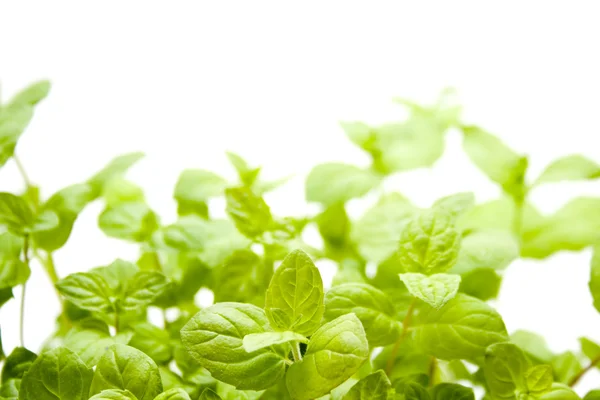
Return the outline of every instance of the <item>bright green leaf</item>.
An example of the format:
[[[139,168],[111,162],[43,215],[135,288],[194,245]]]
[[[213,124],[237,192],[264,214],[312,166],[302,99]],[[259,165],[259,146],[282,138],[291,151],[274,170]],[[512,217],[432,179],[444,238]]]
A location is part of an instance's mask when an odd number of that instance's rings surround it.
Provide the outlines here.
[[[588,284],[593,300],[593,304],[596,309],[600,313],[600,244],[594,247],[593,255],[591,262],[591,266],[590,279]]]
[[[222,398],[212,390],[210,388],[206,388],[202,393],[199,399],[197,400],[222,400]]]
[[[323,285],[319,271],[309,256],[301,250],[295,250],[286,256],[282,263],[276,270],[266,293],[265,304],[266,314],[272,327],[279,331],[286,331],[290,330],[304,335],[309,336],[319,327],[324,310]]]
[[[541,174],[536,181],[536,185],[547,183],[566,181],[588,180],[595,179],[600,177],[600,164],[597,163],[581,155],[569,155],[552,162]]]
[[[154,360],[157,364],[164,364],[171,360],[173,353],[173,349],[170,341],[170,337],[168,332],[153,325],[147,322],[143,322],[133,326],[133,335],[128,345],[142,351]]]
[[[449,360],[455,359],[476,360],[485,354],[485,350],[489,345],[499,342],[506,341],[508,337],[505,326],[499,314],[487,304],[477,299],[459,293],[455,298],[451,300],[440,311],[428,306],[423,312],[423,316],[419,316],[420,324],[412,329],[413,336],[419,348],[425,352],[440,359]]]
[[[580,400],[580,397],[571,389],[567,386],[559,383],[553,383],[551,388],[549,392],[542,395],[538,400]]]
[[[223,195],[224,191],[227,186],[227,181],[218,175],[210,171],[193,169],[189,169],[183,171],[180,175],[175,187],[174,197],[178,204],[178,213],[181,215],[186,215],[188,210],[201,209],[205,206],[206,202],[211,198]]]
[[[47,80],[44,80],[33,83],[15,95],[13,97],[10,102],[11,105],[18,104],[26,104],[32,106],[34,106],[47,97],[51,87],[51,83]]]
[[[358,317],[362,324],[371,347],[381,346],[393,343],[400,337],[401,325],[396,319],[397,315],[396,309],[385,293],[368,284],[356,283],[349,283],[333,287],[325,295],[325,320],[330,321],[349,313],[353,313]]]
[[[87,367],[79,358],[75,353],[63,347],[59,347],[41,354],[31,366],[28,372],[24,376],[21,383],[19,397],[20,400],[87,400],[92,376],[92,370]]]
[[[446,212],[455,217],[458,217],[473,208],[475,204],[475,195],[471,192],[463,192],[452,195],[444,197],[438,200],[433,204],[432,208],[440,209]]]
[[[550,363],[555,356],[549,348],[545,340],[542,336],[532,332],[521,330],[517,330],[511,334],[511,342],[518,346],[536,363]]]
[[[462,274],[459,290],[463,293],[481,300],[486,301],[497,297],[502,281],[502,277],[494,270],[490,268],[479,268]]]
[[[23,347],[16,347],[8,356],[4,362],[2,370],[1,380],[3,383],[11,379],[22,379],[24,374],[27,372],[37,357],[37,355]]]
[[[160,374],[157,366],[152,359],[140,351],[131,347],[120,344],[115,344],[109,348],[99,361],[95,369],[90,391],[90,395],[95,395],[107,389],[113,389],[128,390],[136,396],[138,400],[152,400],[163,391]]]
[[[444,211],[434,210],[429,210],[419,214],[407,225],[401,236],[397,258],[403,271],[422,273],[429,275],[443,272],[449,269],[456,263],[460,247],[460,236],[453,223],[453,218]]]
[[[107,282],[103,277],[96,273],[92,272],[84,272],[82,273],[75,273],[70,275],[56,283],[56,287],[60,293],[64,296],[71,302],[82,309],[104,313],[108,312],[112,310],[112,303],[110,298],[111,292]]]
[[[255,306],[247,304],[225,302],[216,304],[197,313],[181,330],[181,337],[184,347],[197,361],[200,365],[210,371],[213,377],[241,389],[261,390],[270,387],[283,377],[285,370],[285,364],[282,356],[269,349],[265,349],[250,353],[246,352],[243,347],[243,337],[249,334],[266,332],[270,330],[267,318],[263,310]]]
[[[412,295],[422,300],[435,309],[440,309],[457,294],[461,280],[460,275],[442,274],[436,274],[428,276],[417,273],[405,273],[400,275],[400,278]]]
[[[577,375],[581,370],[583,368],[579,359],[572,351],[568,351],[558,355],[553,359],[551,363],[555,376],[555,380],[561,383],[569,383],[573,377]]]
[[[144,157],[144,153],[136,152],[134,153],[130,153],[119,156],[110,161],[105,167],[86,182],[92,187],[92,194],[91,192],[92,200],[100,196],[106,184],[113,179],[122,177],[127,171],[131,167]]]
[[[9,288],[25,283],[28,279],[30,275],[30,269],[20,258],[23,246],[23,239],[9,232],[0,233],[0,289]]]
[[[369,353],[369,348],[365,332],[359,319],[353,314],[347,314],[325,324],[318,329],[312,336],[303,359],[290,366],[286,375],[286,385],[293,400],[311,400],[326,394],[355,374],[367,358]]]
[[[108,389],[110,390],[105,390],[98,394],[93,396],[88,400],[138,400],[132,393],[126,390],[118,390]]]
[[[510,343],[500,343],[492,345],[488,348],[485,354],[484,370],[486,382],[493,397],[501,399],[516,399],[515,392],[517,390],[527,392],[527,387],[526,374],[531,366],[531,364],[521,349],[515,345]]]
[[[440,383],[431,388],[430,395],[431,393],[431,400],[476,400],[472,389],[455,383]]]
[[[174,388],[164,392],[157,396],[154,400],[190,400],[190,397],[187,392],[180,388]]]
[[[350,390],[341,400],[387,400],[391,390],[391,383],[383,370],[379,370],[362,379],[352,386]]]
[[[118,206],[119,204],[129,202],[144,202],[145,197],[142,188],[135,184],[121,177],[120,177],[109,180],[102,189],[102,195],[108,207]]]
[[[121,309],[128,311],[136,311],[146,307],[167,290],[169,282],[163,274],[151,271],[139,271],[128,281],[120,305]]]
[[[318,202],[328,206],[337,203],[344,203],[351,199],[361,197],[377,186],[380,182],[380,178],[372,172],[352,165],[337,163],[320,164],[313,168],[306,180],[306,199],[310,202]]]
[[[29,231],[35,220],[33,212],[31,208],[23,198],[4,192],[0,194],[0,225],[4,225],[12,232],[16,234],[21,235]]]
[[[240,187],[226,189],[225,193],[227,204],[227,212],[234,222],[239,231],[245,235],[252,238],[261,234],[270,229],[273,221],[270,209],[263,199],[255,194],[248,187]]]
[[[18,141],[20,137],[27,127],[33,116],[33,107],[24,103],[17,103],[1,108],[0,109],[0,167],[4,165],[13,155]]]
[[[550,390],[553,382],[553,378],[552,367],[549,365],[536,365],[531,367],[526,371],[525,376],[525,382],[529,393],[536,395],[540,395]]]
[[[498,230],[484,230],[471,233],[462,239],[461,246],[456,264],[451,271],[460,274],[480,268],[491,268],[497,270],[505,269],[510,263],[519,257],[519,244],[517,239],[509,232]]]
[[[107,236],[119,239],[141,242],[149,239],[154,232],[158,227],[158,216],[143,202],[126,202],[107,208],[99,215],[98,222],[100,228]]]
[[[292,342],[296,342],[307,343],[308,341],[305,336],[291,331],[287,331],[283,332],[274,332],[252,333],[243,337],[243,346],[246,351],[250,353],[274,345]]]

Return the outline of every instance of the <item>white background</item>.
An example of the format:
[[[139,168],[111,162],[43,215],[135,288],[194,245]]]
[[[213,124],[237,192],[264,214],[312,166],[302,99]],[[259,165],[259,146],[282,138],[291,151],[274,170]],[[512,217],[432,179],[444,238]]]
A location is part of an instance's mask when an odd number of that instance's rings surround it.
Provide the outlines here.
[[[171,191],[179,172],[186,167],[208,168],[233,178],[223,151],[235,150],[254,163],[264,165],[265,174],[275,178],[296,172],[296,179],[266,199],[277,214],[314,210],[304,204],[302,179],[311,166],[324,161],[368,162],[366,157],[347,140],[337,124],[339,120],[387,121],[403,115],[390,99],[396,95],[430,102],[444,86],[457,87],[467,122],[476,123],[501,136],[514,149],[529,154],[532,177],[555,157],[578,152],[600,161],[600,76],[598,3],[593,1],[493,2],[292,2],[102,1],[0,1],[0,78],[4,100],[35,79],[48,78],[53,82],[52,94],[41,106],[17,150],[34,182],[41,183],[45,196],[71,183],[85,180],[118,153],[141,150],[148,155],[128,176],[146,189],[150,204],[169,222],[176,217]],[[583,334],[600,341],[600,315],[593,309],[587,287],[590,253],[561,253],[543,262],[519,261],[508,267],[498,305],[509,330],[526,329],[545,334],[553,351],[578,348],[577,338]],[[479,201],[494,198],[499,192],[461,154],[459,133],[449,132],[446,153],[432,170],[421,170],[397,176],[387,185],[426,207],[438,196],[473,189]],[[67,246],[55,255],[60,276],[107,263],[118,257],[134,259],[136,247],[106,238],[95,227],[100,204],[85,209]],[[50,332],[58,307],[50,283],[36,264],[27,298],[26,344],[35,350]],[[549,213],[577,194],[600,195],[599,182],[548,186],[534,193],[534,203]],[[18,301],[13,301],[0,311],[5,351],[17,344]],[[12,161],[0,171],[0,190],[20,190],[23,185]],[[580,390],[600,386],[600,374],[593,372],[581,383]]]

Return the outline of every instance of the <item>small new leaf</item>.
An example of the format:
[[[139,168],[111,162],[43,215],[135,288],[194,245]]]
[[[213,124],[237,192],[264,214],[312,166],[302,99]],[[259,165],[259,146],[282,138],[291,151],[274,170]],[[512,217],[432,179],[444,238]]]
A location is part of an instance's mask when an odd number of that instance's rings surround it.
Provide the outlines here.
[[[226,189],[225,193],[227,205],[226,211],[232,219],[240,232],[251,238],[261,235],[271,227],[273,219],[269,208],[262,197],[255,195],[249,187],[239,187]]]
[[[377,186],[380,181],[379,177],[372,172],[352,165],[337,163],[329,163],[319,165],[313,168],[309,174],[306,181],[306,197],[307,201],[321,203],[327,206],[338,203],[344,203],[351,199],[361,197]]]
[[[314,264],[308,254],[301,250],[295,250],[289,253],[275,272],[266,293],[265,306],[266,314],[273,328],[279,331],[293,331],[309,337],[319,327],[324,311],[323,284],[319,271]]]
[[[435,309],[440,309],[449,301],[456,296],[460,285],[461,279],[460,275],[442,274],[436,274],[428,276],[417,273],[405,273],[400,275],[400,278],[412,295],[424,301]]]
[[[244,349],[249,353],[274,345],[292,342],[308,343],[308,339],[304,335],[289,331],[283,332],[274,332],[254,333],[244,336],[243,341]]]
[[[56,287],[61,294],[74,304],[83,309],[102,313],[106,313],[112,309],[111,295],[111,291],[105,279],[95,272],[84,272],[82,273],[75,273],[70,275],[56,283]]]
[[[553,378],[552,367],[549,365],[536,365],[531,367],[526,371],[525,376],[525,382],[529,393],[538,396],[549,391],[551,388],[553,382]]]
[[[597,163],[581,155],[568,155],[549,164],[536,181],[535,185],[564,181],[574,181],[595,179],[600,177],[600,164]]]

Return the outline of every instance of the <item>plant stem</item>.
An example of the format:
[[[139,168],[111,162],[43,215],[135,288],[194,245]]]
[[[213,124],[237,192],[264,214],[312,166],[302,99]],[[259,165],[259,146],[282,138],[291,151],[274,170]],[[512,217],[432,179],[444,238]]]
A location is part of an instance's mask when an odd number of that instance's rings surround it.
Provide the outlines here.
[[[301,356],[300,346],[299,342],[293,342],[292,345],[292,351],[293,357],[295,362],[302,360],[302,354]]]
[[[22,290],[20,308],[19,333],[21,347],[25,347],[24,340],[24,328],[25,310],[26,288],[26,282],[24,282]],[[23,257],[24,263],[28,269],[29,267],[29,258],[28,254],[29,250],[29,237],[27,234],[24,236],[23,253]]]
[[[28,175],[22,163],[16,154],[13,154],[13,158],[18,169],[25,183],[28,188],[33,187],[32,181],[30,180]]]
[[[591,362],[576,375],[570,380],[569,385],[570,387],[574,387],[585,374],[592,369],[598,365],[600,365],[600,355],[598,355],[598,356],[591,360]]]
[[[516,236],[520,243],[521,240],[523,221],[524,206],[525,200],[525,195],[521,195],[514,197],[515,208],[513,220],[513,232]]]
[[[389,358],[388,359],[386,367],[386,373],[389,377],[393,369],[396,358],[398,354],[399,349],[407,334],[408,330],[414,310],[417,300],[416,298],[413,298],[409,306],[405,317],[403,321],[403,326],[401,334],[399,338],[396,342]]]
[[[119,333],[119,314],[117,310],[115,310],[115,335]]]

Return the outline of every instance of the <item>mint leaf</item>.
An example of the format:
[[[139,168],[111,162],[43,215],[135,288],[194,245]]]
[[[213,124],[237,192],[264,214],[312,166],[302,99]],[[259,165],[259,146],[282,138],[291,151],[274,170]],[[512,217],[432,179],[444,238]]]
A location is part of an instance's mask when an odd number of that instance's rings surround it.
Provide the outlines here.
[[[137,311],[146,307],[152,303],[156,299],[167,290],[169,283],[165,276],[161,273],[148,271],[139,271],[128,281],[120,305],[123,310],[130,311]]]
[[[456,263],[460,247],[460,236],[454,225],[452,217],[445,212],[437,210],[429,210],[419,214],[407,225],[401,236],[397,258],[404,272],[412,272],[423,273],[427,275],[444,272],[449,269]]]
[[[110,298],[111,292],[107,282],[103,277],[96,273],[92,272],[85,272],[83,273],[75,273],[70,275],[56,283],[56,287],[60,293],[64,296],[71,302],[82,309],[103,313],[109,312],[113,308],[112,303]]]
[[[330,205],[338,203],[344,203],[351,199],[361,197],[377,186],[379,183],[379,177],[369,170],[365,170],[355,166],[341,163],[328,163],[319,165],[313,168],[306,180],[306,199],[310,202],[317,202],[326,205]]]
[[[523,350],[531,360],[537,363],[550,363],[555,356],[549,348],[544,338],[536,333],[522,330],[517,330],[511,334],[511,342],[515,344]]]
[[[87,400],[92,376],[92,370],[87,367],[79,358],[76,354],[65,348],[60,347],[41,354],[31,366],[28,372],[24,376],[21,383],[19,397],[20,400]]]
[[[157,396],[154,400],[191,400],[190,397],[187,392],[186,392],[182,389],[178,388],[175,388],[168,390]]]
[[[222,400],[222,398],[212,390],[210,388],[206,388],[202,393],[199,399],[200,400]]]
[[[99,227],[107,236],[120,239],[138,242],[147,241],[158,227],[158,218],[154,212],[150,209],[146,203],[138,201],[118,204],[107,208],[100,214],[98,221]]]
[[[470,126],[462,128],[464,135],[463,148],[473,163],[493,181],[499,184],[506,193],[517,196],[521,196],[524,192],[525,178],[525,174],[528,164],[527,158],[516,153],[494,136],[477,127]]]
[[[253,186],[260,172],[260,168],[254,168],[250,167],[248,163],[240,156],[236,154],[231,152],[227,152],[226,154],[231,164],[234,166],[243,185],[249,187]]]
[[[595,179],[600,177],[600,164],[599,164],[580,155],[569,155],[555,161],[548,165],[538,178],[535,183],[537,185],[556,182],[567,181],[590,180]]]
[[[494,270],[490,268],[479,268],[463,273],[461,276],[460,288],[459,289],[461,292],[484,301],[497,298],[502,281],[502,277]]]
[[[22,379],[24,375],[30,368],[33,363],[37,358],[36,354],[23,347],[16,347],[7,357],[2,368],[1,381],[5,382],[11,379]]]
[[[434,203],[432,207],[433,208],[442,210],[455,217],[458,217],[473,208],[475,204],[475,195],[471,192],[463,192],[441,198]]]
[[[20,104],[24,104],[32,106],[36,105],[41,101],[46,98],[51,88],[51,84],[48,80],[44,80],[33,83],[13,96],[10,102],[11,105]]]
[[[265,311],[271,325],[275,330],[282,331],[291,330],[309,337],[318,328],[324,311],[323,284],[319,271],[306,253],[301,250],[295,250],[288,254],[274,274],[266,293],[265,306]]]
[[[279,354],[269,349],[258,350],[252,353],[246,352],[243,347],[243,337],[253,333],[264,333],[270,330],[268,321],[263,310],[255,306],[246,304],[225,302],[216,304],[197,313],[181,330],[181,337],[184,347],[200,365],[208,370],[216,379],[235,386],[239,389],[261,390],[270,387],[283,377],[285,370],[284,358]]]
[[[87,181],[92,189],[92,200],[100,196],[103,191],[106,184],[113,179],[122,177],[127,171],[131,167],[144,157],[144,153],[136,152],[134,153],[130,153],[119,156],[110,161],[106,166]]]
[[[97,364],[100,359],[112,345],[117,344],[117,338],[109,336],[108,332],[97,329],[73,329],[68,332],[63,341],[63,345],[77,354],[86,365],[91,368]]]
[[[528,390],[526,374],[530,370],[531,364],[521,349],[515,345],[510,343],[499,343],[491,346],[486,350],[485,357],[484,368],[485,378],[491,394],[496,398],[515,398],[515,391],[518,390],[527,393]]]
[[[455,298],[449,301],[444,308],[437,310],[431,307],[426,307],[423,311],[423,315],[419,317],[419,325],[412,329],[414,339],[418,347],[428,354],[444,360],[460,359],[471,360],[476,360],[484,355],[487,347],[495,343],[508,340],[505,326],[499,314],[487,304],[477,299],[459,293]]]
[[[263,199],[255,194],[248,187],[228,188],[225,193],[227,204],[227,212],[234,222],[239,231],[250,238],[260,235],[271,228],[273,221],[272,216],[269,208]]]
[[[580,398],[574,391],[567,386],[559,383],[553,383],[551,388],[549,392],[544,394],[538,398],[540,400],[579,400]]]
[[[311,400],[326,394],[353,375],[367,359],[369,353],[369,349],[365,333],[359,319],[353,314],[347,314],[321,326],[312,336],[303,359],[290,366],[286,375],[286,385],[293,400]]]
[[[457,294],[461,280],[460,276],[447,274],[436,274],[429,276],[417,273],[405,273],[400,275],[400,278],[412,295],[422,300],[435,309],[440,309]]]
[[[432,400],[475,400],[475,396],[472,389],[458,384],[452,383],[440,383],[431,388],[430,392]]]
[[[224,194],[224,191],[227,186],[227,180],[212,172],[204,170],[189,169],[182,172],[175,186],[174,197],[178,204],[178,213],[181,215],[186,215],[194,210],[203,209],[210,198],[216,197]]]
[[[271,268],[269,268],[261,258],[250,250],[237,250],[223,262],[222,266],[215,271],[215,279],[221,284],[214,288],[215,302],[230,301],[246,302],[261,306],[264,306],[264,295],[269,283]]]
[[[418,210],[408,199],[397,193],[390,193],[381,197],[379,201],[354,223],[351,229],[351,239],[357,246],[359,253],[366,259],[377,263],[382,262],[392,255],[398,249],[398,242],[405,227]]]
[[[538,396],[547,392],[550,390],[553,382],[553,378],[552,367],[549,365],[537,365],[531,367],[526,371],[525,376],[526,387],[527,387],[529,393]]]
[[[117,206],[122,203],[131,202],[144,202],[145,197],[142,189],[137,185],[121,177],[120,177],[109,180],[102,189],[102,196],[108,207]]]
[[[116,390],[108,389],[110,390],[105,390],[98,394],[93,396],[88,400],[138,400],[132,393],[126,390]]]
[[[9,232],[0,233],[0,289],[5,288],[10,288],[25,283],[29,278],[31,272],[29,267],[20,259],[23,245],[23,239]]]
[[[566,351],[553,358],[551,365],[555,376],[555,380],[561,383],[569,383],[573,377],[577,375],[583,368],[579,359],[579,357],[570,351]]]
[[[387,400],[390,395],[391,389],[391,383],[383,370],[379,370],[365,377],[352,386],[350,390],[341,400]]]
[[[33,116],[33,110],[32,106],[25,103],[15,103],[0,109],[0,168],[13,156],[18,140],[27,127]]]
[[[456,265],[453,267],[452,272],[457,273],[463,273],[482,268],[491,268],[497,270],[504,270],[510,263],[518,258],[520,250],[518,240],[509,232],[498,230],[483,230],[474,232],[463,237]]]
[[[243,348],[249,353],[274,345],[286,343],[296,341],[294,342],[309,343],[305,336],[291,331],[286,331],[284,332],[275,332],[253,333],[244,336],[243,341]]]
[[[589,339],[582,336],[579,340],[582,352],[589,360],[593,360],[600,356],[600,345]],[[600,368],[598,365],[597,368]]]
[[[597,311],[600,312],[600,244],[594,247],[593,255],[591,262],[591,266],[590,279],[588,284],[593,300],[593,304]]]
[[[128,345],[137,349],[143,352],[153,359],[158,364],[163,364],[169,362],[173,356],[173,348],[170,342],[170,336],[168,332],[153,325],[147,322],[143,322],[133,326],[133,335],[129,341]]]
[[[325,312],[324,316],[326,321],[331,321],[346,314],[353,313],[358,317],[365,330],[367,338],[371,347],[382,346],[393,343],[400,337],[401,325],[396,319],[397,313],[393,304],[385,293],[367,284],[357,283],[349,283],[333,287],[325,296]]]
[[[10,193],[0,193],[0,225],[4,225],[11,232],[18,235],[23,235],[29,231],[35,220],[34,214],[31,208],[23,198],[14,195]]]
[[[115,344],[109,348],[99,361],[94,372],[93,378],[90,389],[90,395],[98,394],[107,389],[113,389],[128,390],[139,400],[153,400],[156,396],[162,392],[162,387],[161,378],[157,366],[152,359],[140,351],[131,347],[120,344]]]

